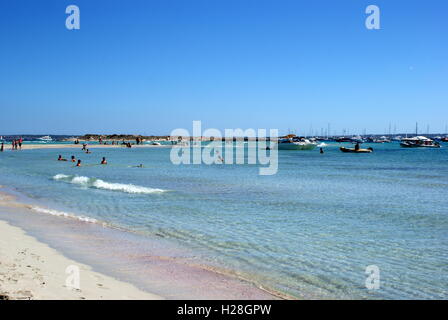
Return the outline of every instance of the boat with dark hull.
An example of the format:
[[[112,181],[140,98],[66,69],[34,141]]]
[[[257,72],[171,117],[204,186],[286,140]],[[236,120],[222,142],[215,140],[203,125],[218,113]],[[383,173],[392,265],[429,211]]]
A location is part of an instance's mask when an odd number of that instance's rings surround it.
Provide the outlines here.
[[[373,148],[362,149],[350,148],[340,147],[340,150],[345,153],[369,153],[373,152]]]

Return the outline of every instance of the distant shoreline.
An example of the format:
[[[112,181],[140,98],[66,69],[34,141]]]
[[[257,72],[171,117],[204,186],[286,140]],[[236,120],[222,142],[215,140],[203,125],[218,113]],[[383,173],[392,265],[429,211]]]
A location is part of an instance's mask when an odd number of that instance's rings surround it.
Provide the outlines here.
[[[22,150],[48,149],[66,149],[64,148],[73,149],[82,149],[82,144],[22,144]],[[99,148],[103,149],[108,148],[126,148],[126,145],[118,145],[106,144],[108,145],[100,144],[87,144],[89,149]],[[171,145],[156,145],[144,144],[142,145],[132,145],[132,148],[164,148],[171,147]],[[11,149],[6,146],[5,151],[9,151]]]

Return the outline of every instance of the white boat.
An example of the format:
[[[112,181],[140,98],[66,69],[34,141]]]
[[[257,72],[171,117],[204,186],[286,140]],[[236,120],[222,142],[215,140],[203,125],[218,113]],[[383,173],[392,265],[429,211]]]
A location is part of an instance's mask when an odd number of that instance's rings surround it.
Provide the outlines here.
[[[415,136],[417,137],[407,138],[403,138],[401,143],[400,144],[401,147],[408,148],[440,148],[440,144],[431,139],[424,136]]]
[[[44,137],[37,138],[37,140],[44,141],[53,141],[53,140],[50,136],[46,135],[48,136],[42,136]]]
[[[289,137],[282,138],[278,140],[278,150],[310,150],[314,149],[317,145],[317,143],[311,141],[305,138],[301,138],[294,136],[295,137],[287,136]]]

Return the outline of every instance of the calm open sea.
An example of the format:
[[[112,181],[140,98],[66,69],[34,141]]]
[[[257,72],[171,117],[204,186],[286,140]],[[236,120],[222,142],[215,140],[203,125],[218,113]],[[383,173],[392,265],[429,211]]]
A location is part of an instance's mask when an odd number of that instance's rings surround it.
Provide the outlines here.
[[[92,149],[93,154],[85,154],[79,149],[59,149],[8,151],[0,154],[0,184],[11,187],[32,200],[36,212],[43,214],[72,215],[88,221],[117,226],[149,238],[163,238],[190,250],[212,265],[232,270],[264,286],[298,297],[329,298],[448,299],[448,145],[433,150],[403,149],[396,143],[371,145],[376,151],[371,154],[346,154],[338,151],[339,143],[327,146],[323,155],[317,151],[279,151],[279,170],[275,176],[259,176],[257,165],[173,165],[170,161],[170,148]],[[366,268],[374,264],[380,269],[380,289],[371,292],[365,288]],[[68,158],[72,155],[83,160],[84,167],[74,167],[72,163],[55,161],[59,153]],[[104,155],[108,160],[108,166],[97,165]],[[143,163],[143,168],[132,167]]]

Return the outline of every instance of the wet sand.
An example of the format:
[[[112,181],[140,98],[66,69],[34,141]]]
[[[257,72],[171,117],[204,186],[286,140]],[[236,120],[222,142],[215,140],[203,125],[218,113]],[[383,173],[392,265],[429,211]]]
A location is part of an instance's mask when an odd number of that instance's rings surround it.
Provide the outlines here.
[[[163,245],[156,241],[98,224],[80,221],[72,218],[55,216],[35,212],[30,205],[18,201],[14,195],[6,193],[3,188],[0,192],[0,295],[8,299],[242,299],[276,299],[285,297],[267,291],[234,275],[226,274],[224,270],[220,270],[199,264],[196,259],[190,260],[183,250]],[[66,282],[68,275],[65,270],[72,265],[80,267],[80,289],[67,287]]]
[[[94,271],[88,266],[67,258],[47,245],[26,234],[22,229],[12,226],[4,221],[0,221],[0,299],[23,300],[37,299],[41,300],[54,299],[62,300],[103,299],[161,299],[161,297],[141,290],[132,285]],[[79,269],[79,287],[74,277],[78,273]]]

